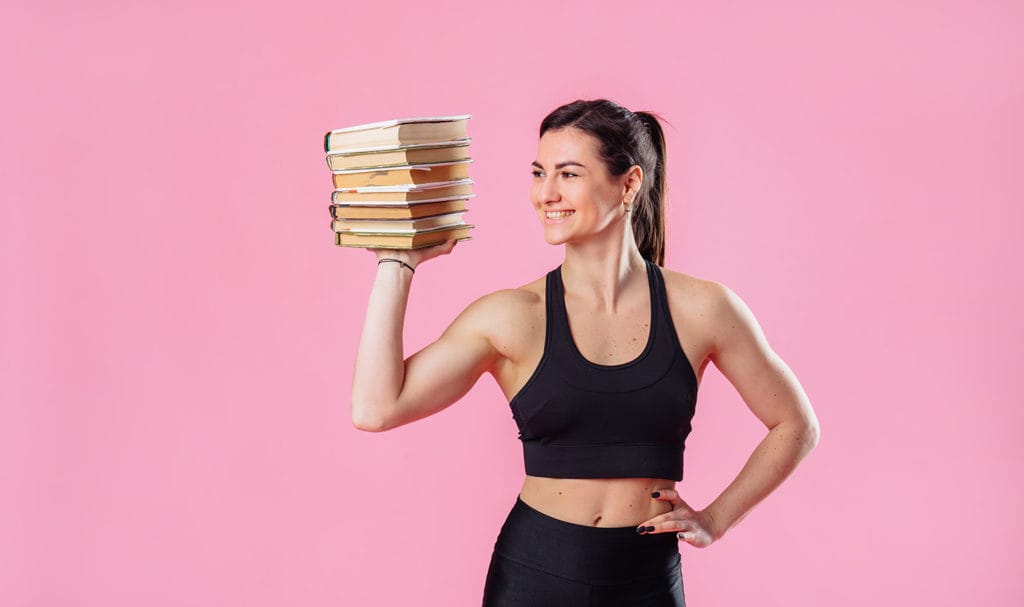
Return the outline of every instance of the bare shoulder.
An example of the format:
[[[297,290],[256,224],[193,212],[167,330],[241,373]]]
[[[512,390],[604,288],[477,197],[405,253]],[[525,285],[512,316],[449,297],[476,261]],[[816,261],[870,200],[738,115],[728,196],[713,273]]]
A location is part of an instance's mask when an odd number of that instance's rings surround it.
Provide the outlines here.
[[[522,348],[522,344],[531,342],[537,329],[543,333],[544,327],[544,316],[545,278],[542,277],[527,284],[512,288],[500,289],[483,295],[471,302],[453,323],[465,327],[474,332],[486,336],[494,348],[506,358],[516,358]]]
[[[698,277],[663,269],[670,305],[684,308],[690,316],[690,323],[696,323],[701,329],[702,338],[707,341],[708,354],[713,357],[724,345],[738,336],[746,336],[746,340],[763,341],[764,337],[759,325],[753,313],[741,297],[733,289],[719,281]]]
[[[524,314],[528,314],[539,305],[544,305],[544,294],[542,280],[538,280],[518,287],[501,289],[482,295],[468,305],[465,312],[479,320],[502,323],[521,319]],[[540,289],[537,289],[537,282],[541,282]]]
[[[688,312],[695,313],[699,316],[707,318],[707,313],[715,306],[717,300],[723,296],[724,285],[716,281],[665,268],[661,269],[670,303],[674,307],[685,308]]]
[[[701,372],[707,363],[714,358],[725,336],[732,330],[741,314],[739,310],[746,307],[734,292],[720,281],[662,268],[670,310],[680,341],[691,356],[691,361]]]

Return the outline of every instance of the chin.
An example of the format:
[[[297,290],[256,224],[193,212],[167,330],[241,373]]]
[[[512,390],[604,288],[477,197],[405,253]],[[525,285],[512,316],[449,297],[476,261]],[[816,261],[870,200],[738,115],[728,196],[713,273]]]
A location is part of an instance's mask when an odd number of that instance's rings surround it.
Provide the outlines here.
[[[558,245],[567,244],[570,239],[561,234],[553,233],[549,230],[545,230],[544,237],[547,244],[552,245]]]

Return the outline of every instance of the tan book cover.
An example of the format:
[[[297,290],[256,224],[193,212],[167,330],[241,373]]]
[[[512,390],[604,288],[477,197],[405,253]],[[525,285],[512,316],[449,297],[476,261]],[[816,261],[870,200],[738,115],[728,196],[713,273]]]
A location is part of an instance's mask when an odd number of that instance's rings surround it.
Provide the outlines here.
[[[372,148],[361,153],[339,152],[327,154],[326,161],[331,171],[338,170],[379,167],[384,168],[406,165],[435,163],[469,159],[468,139],[438,145],[426,144]]]
[[[472,159],[459,160],[461,161],[414,165],[404,165],[399,167],[385,168],[353,169],[336,171],[332,171],[333,181],[335,188],[432,183],[445,182],[468,178],[468,167]]]
[[[389,205],[385,206],[379,206],[337,205],[333,204],[328,206],[332,218],[343,219],[411,219],[466,210],[466,198],[420,203],[398,206]]]
[[[465,212],[455,212],[412,219],[357,219],[347,218],[333,219],[331,223],[332,230],[336,232],[413,234],[422,231],[434,228],[447,227],[453,227],[463,223],[462,218]]]
[[[355,188],[340,188],[332,191],[332,203],[339,204],[343,203],[369,205],[402,205],[414,202],[434,201],[459,197],[470,198],[476,196],[472,192],[473,181],[468,179],[445,183],[433,183],[408,186],[375,186]]]
[[[342,232],[335,232],[335,245],[342,246],[369,248],[415,249],[440,244],[454,237],[458,241],[471,239],[469,232],[474,226],[470,224],[463,224],[453,228],[443,228],[419,232],[415,234],[369,234]]]

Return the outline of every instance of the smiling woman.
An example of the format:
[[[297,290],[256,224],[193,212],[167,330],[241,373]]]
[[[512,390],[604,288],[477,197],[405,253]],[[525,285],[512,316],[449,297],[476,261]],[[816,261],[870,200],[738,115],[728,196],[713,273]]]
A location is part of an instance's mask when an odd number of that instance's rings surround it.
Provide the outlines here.
[[[637,211],[629,223],[634,240],[642,256],[660,265],[664,262],[664,214],[665,152],[664,136],[658,119],[649,112],[633,112],[609,102],[603,107],[599,101],[581,113],[582,104],[569,104],[552,112],[543,122],[537,160],[533,161],[531,198],[535,207],[544,215],[544,225],[568,223],[582,224],[586,216],[605,216],[606,222],[599,224],[604,228],[623,210],[627,213]],[[600,208],[579,213],[581,204],[596,203]],[[550,244],[561,244],[556,235],[545,234]],[[572,216],[573,222],[556,221]],[[622,188],[630,188],[630,195]]]
[[[526,476],[496,540],[484,585],[483,606],[540,605],[685,605],[679,539],[694,547],[705,547],[720,538],[784,480],[818,441],[818,422],[799,381],[769,346],[751,311],[737,295],[720,283],[665,269],[665,141],[659,121],[649,112],[633,112],[608,100],[576,101],[557,108],[542,121],[530,195],[547,243],[565,246],[565,261],[531,283],[490,293],[469,304],[437,340],[403,361],[402,322],[413,272],[396,263],[379,266],[357,355],[352,397],[353,423],[362,430],[383,431],[432,415],[462,398],[485,371],[492,375],[508,399],[522,441]],[[683,479],[683,456],[703,370],[713,361],[769,430],[735,480],[707,508],[695,510],[681,497],[674,484]],[[454,249],[454,241],[425,249],[373,252],[415,266]]]

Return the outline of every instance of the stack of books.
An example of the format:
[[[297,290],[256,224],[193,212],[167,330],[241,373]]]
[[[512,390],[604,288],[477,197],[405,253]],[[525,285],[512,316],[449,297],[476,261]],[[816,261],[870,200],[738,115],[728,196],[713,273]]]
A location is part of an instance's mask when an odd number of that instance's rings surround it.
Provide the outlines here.
[[[474,196],[468,170],[470,162],[467,124],[471,114],[397,119],[336,129],[326,133],[324,146],[334,185],[330,209],[336,245],[369,248],[413,249],[439,244],[451,239],[470,240],[469,232],[474,226],[463,221],[468,199]]]

